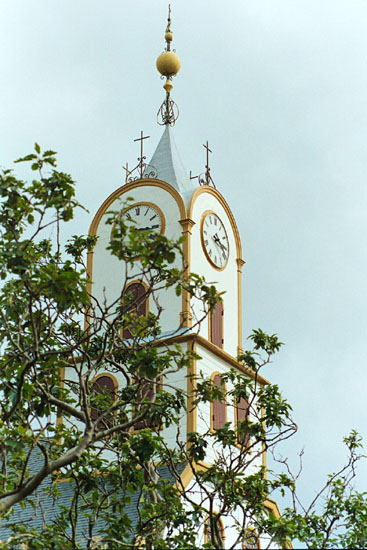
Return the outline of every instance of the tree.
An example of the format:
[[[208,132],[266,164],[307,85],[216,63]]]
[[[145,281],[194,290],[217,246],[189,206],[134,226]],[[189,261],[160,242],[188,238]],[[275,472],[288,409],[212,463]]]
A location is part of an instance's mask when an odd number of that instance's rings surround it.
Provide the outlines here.
[[[0,178],[0,223],[2,235],[0,246],[0,279],[1,392],[0,449],[1,455],[0,548],[58,549],[197,548],[200,528],[205,535],[204,547],[225,548],[223,523],[232,524],[232,547],[256,547],[258,536],[267,544],[286,545],[288,540],[297,539],[312,548],[363,547],[367,544],[367,496],[350,490],[359,458],[360,437],[354,431],[346,440],[349,456],[346,466],[330,477],[309,507],[302,507],[296,493],[296,477],[287,468],[281,473],[267,471],[260,461],[264,450],[274,452],[281,441],[296,432],[289,405],[282,397],[276,385],[260,383],[260,372],[282,345],[277,337],[256,329],[250,336],[254,347],[237,358],[243,372],[232,369],[215,384],[199,375],[195,376],[195,394],[188,397],[185,391],[169,383],[171,373],[186,373],[192,361],[199,359],[194,350],[187,349],[160,331],[159,292],[174,288],[177,294],[186,291],[203,303],[203,318],[222,300],[211,283],[174,265],[175,258],[180,256],[182,241],[174,242],[151,231],[139,231],[124,218],[124,209],[111,213],[110,253],[136,270],[150,283],[142,289],[127,282],[112,304],[96,300],[91,291],[84,255],[96,245],[95,237],[73,236],[63,248],[59,238],[78,205],[71,176],[57,170],[55,151],[44,151],[36,144],[35,153],[18,160],[29,163],[37,177],[27,184],[5,169]],[[226,422],[215,430],[192,431],[187,445],[180,435],[180,420],[189,408],[203,402],[212,403],[232,402],[237,411],[237,427]],[[288,491],[293,501],[280,518],[273,512],[271,496]],[[116,389],[104,375],[106,370],[124,377],[125,385]],[[156,302],[158,314],[146,311],[141,306],[148,295]],[[162,428],[170,427],[176,435],[173,446],[162,435]],[[215,449],[215,460],[208,465],[205,460],[208,447]],[[192,482],[188,485],[183,483],[182,471],[190,471]],[[202,320],[198,319],[192,330],[192,339]],[[317,505],[324,496],[323,509]],[[29,518],[36,515],[37,521],[29,522]]]

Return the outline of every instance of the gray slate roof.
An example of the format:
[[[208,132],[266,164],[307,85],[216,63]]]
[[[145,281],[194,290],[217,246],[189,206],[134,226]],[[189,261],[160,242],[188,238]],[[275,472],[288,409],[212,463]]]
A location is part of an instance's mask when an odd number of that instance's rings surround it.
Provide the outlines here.
[[[198,186],[197,180],[190,180],[189,174],[182,162],[175,142],[173,138],[172,131],[169,125],[166,125],[162,136],[147,168],[147,176],[151,166],[157,170],[157,177],[162,180],[167,182],[180,192],[187,204],[193,192]]]

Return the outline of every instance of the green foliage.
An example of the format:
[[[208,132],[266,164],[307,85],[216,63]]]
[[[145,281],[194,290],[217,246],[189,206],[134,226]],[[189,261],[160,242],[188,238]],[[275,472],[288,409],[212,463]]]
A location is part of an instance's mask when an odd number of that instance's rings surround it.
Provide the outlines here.
[[[200,358],[195,351],[161,334],[159,292],[169,291],[179,297],[184,291],[201,302],[203,314],[194,330],[222,297],[211,282],[182,268],[182,238],[175,242],[149,230],[141,231],[124,219],[129,200],[116,212],[109,212],[111,236],[108,246],[111,254],[126,266],[126,283],[139,277],[147,281],[146,297],[154,301],[157,313],[139,314],[133,293],[126,286],[111,304],[93,297],[93,282],[88,279],[85,257],[97,244],[96,236],[74,236],[62,247],[58,236],[80,206],[75,199],[75,183],[70,175],[57,170],[56,152],[35,146],[35,152],[16,161],[30,164],[31,184],[18,179],[10,169],[0,174],[0,276],[3,282],[0,291],[0,462],[0,516],[7,533],[0,541],[0,550],[57,550],[146,548],[153,549],[196,549],[205,522],[211,529],[206,548],[224,548],[219,521],[230,523],[238,537],[233,546],[241,547],[248,527],[282,547],[292,538],[312,548],[361,548],[367,545],[367,494],[353,491],[351,485],[357,463],[361,458],[361,439],[354,430],[345,440],[349,461],[338,473],[331,475],[310,507],[300,506],[296,491],[297,476],[291,474],[284,459],[285,473],[266,470],[261,461],[264,449],[272,450],[296,431],[289,406],[276,385],[264,383],[260,372],[282,345],[277,336],[254,330],[250,337],[253,348],[238,356],[238,368],[223,373],[220,386],[189,369]],[[230,421],[215,431],[206,422],[186,435],[181,419],[195,407],[224,401],[235,416],[236,407],[243,398],[248,404],[248,416],[234,425]],[[95,389],[94,378],[108,371],[126,382],[113,392]],[[290,495],[294,504],[279,518],[269,510],[269,499],[275,494]],[[195,490],[191,491],[182,482],[181,472],[188,472]],[[30,513],[38,518],[38,527],[25,520]],[[180,388],[170,383],[170,374],[179,376]],[[163,429],[169,428],[170,438],[163,438]]]

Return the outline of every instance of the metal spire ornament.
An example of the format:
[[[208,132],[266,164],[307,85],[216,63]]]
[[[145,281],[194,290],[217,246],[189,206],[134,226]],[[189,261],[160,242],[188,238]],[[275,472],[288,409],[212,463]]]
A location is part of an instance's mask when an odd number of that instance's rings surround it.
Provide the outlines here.
[[[157,122],[161,125],[167,125],[174,126],[179,114],[178,108],[174,101],[170,97],[170,93],[173,87],[172,79],[179,72],[181,65],[180,59],[176,53],[175,50],[171,51],[171,43],[173,39],[173,34],[171,30],[171,7],[169,4],[168,21],[165,33],[166,46],[165,50],[157,59],[156,63],[157,69],[160,73],[162,79],[166,78],[166,82],[163,86],[166,92],[166,96],[164,101],[158,111],[157,116]]]

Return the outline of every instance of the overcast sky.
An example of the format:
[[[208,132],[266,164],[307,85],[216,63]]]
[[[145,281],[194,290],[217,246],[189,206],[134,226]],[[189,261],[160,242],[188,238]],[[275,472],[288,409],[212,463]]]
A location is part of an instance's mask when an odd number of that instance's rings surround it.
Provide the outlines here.
[[[173,96],[181,111],[173,133],[186,168],[196,173],[203,171],[205,160],[202,144],[208,139],[212,151],[212,178],[234,212],[242,239],[244,261],[244,328],[247,335],[253,327],[278,333],[286,346],[264,375],[279,385],[293,406],[299,434],[283,450],[293,456],[305,447],[305,473],[302,491],[306,495],[345,459],[341,438],[354,427],[367,436],[366,380],[366,323],[367,313],[366,273],[367,61],[367,2],[354,0],[172,0],[174,44],[183,66],[174,83]],[[135,162],[139,151],[133,141],[142,130],[152,137],[145,143],[148,158],[153,152],[163,131],[154,120],[164,95],[154,61],[164,48],[163,38],[167,14],[167,0],[1,0],[0,67],[0,166],[8,167],[16,157],[29,153],[35,141],[60,152],[60,166],[77,178],[77,196],[91,214],[81,214],[70,226],[70,233],[87,232],[91,219],[101,202],[123,182],[122,164]],[[358,488],[365,489],[367,467],[362,468]]]

